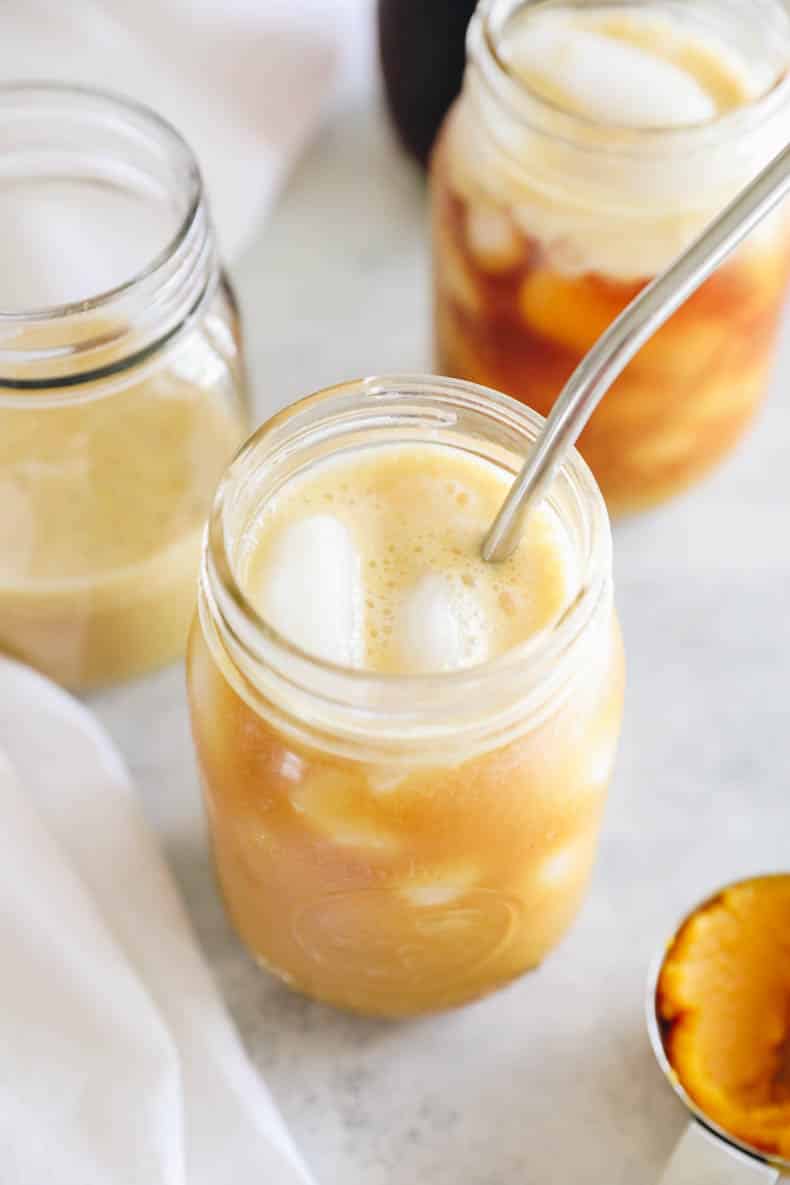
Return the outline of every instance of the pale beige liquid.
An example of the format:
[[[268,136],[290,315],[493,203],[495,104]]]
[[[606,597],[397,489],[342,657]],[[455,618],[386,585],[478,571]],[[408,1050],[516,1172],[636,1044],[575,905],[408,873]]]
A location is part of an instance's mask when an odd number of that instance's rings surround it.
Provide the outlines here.
[[[58,406],[47,403],[47,392],[26,392],[18,406],[0,405],[0,649],[35,666],[65,685],[81,689],[136,674],[173,658],[183,651],[193,608],[201,535],[217,482],[243,432],[241,411],[218,359],[206,339],[197,332],[163,363],[117,392]]]

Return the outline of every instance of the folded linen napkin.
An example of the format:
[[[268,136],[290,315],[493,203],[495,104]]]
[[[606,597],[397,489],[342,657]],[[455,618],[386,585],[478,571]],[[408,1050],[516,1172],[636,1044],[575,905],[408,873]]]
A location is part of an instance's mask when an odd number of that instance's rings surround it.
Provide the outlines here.
[[[181,903],[117,751],[88,710],[38,674],[8,659],[0,659],[0,865],[3,871],[0,916],[0,1176],[4,1185],[306,1185],[313,1180],[291,1141],[266,1087],[247,1059],[196,944]]]
[[[133,0],[9,0],[3,5],[0,44],[0,77],[4,80],[52,80],[109,89],[147,104],[174,123],[196,151],[206,182],[223,252],[227,259],[243,246],[261,214],[269,206],[290,164],[327,108],[333,90],[345,76],[359,74],[370,18],[371,0]]]

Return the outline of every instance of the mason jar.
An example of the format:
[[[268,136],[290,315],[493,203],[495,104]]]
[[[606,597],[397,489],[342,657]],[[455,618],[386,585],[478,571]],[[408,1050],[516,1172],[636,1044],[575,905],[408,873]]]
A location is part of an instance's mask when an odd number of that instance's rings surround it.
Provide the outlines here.
[[[232,291],[220,268],[203,187],[193,154],[178,133],[151,111],[111,95],[56,85],[0,87],[0,208],[4,229],[0,251],[0,647],[71,688],[84,689],[138,674],[182,654],[193,612],[201,535],[218,479],[244,434],[244,381],[237,311]]]
[[[329,459],[347,459],[381,446],[448,445],[514,475],[541,428],[541,417],[499,393],[448,379],[404,376],[347,383],[295,404],[264,425],[244,447],[221,482],[208,528],[195,621],[188,656],[188,691],[214,857],[224,902],[239,934],[260,964],[303,993],[357,1012],[396,1016],[449,1007],[483,995],[540,963],[568,929],[581,904],[590,874],[620,726],[624,663],[613,603],[610,530],[603,500],[584,461],[573,453],[548,494],[578,565],[578,591],[558,621],[513,650],[476,666],[432,675],[381,674],[322,661],[291,643],[254,609],[239,573],[252,522],[292,482]]]
[[[546,413],[587,350],[640,289],[675,258],[790,137],[790,25],[784,0],[693,0],[683,5],[630,0],[607,6],[519,0],[483,0],[469,28],[464,86],[440,133],[432,162],[436,358],[439,371],[494,386]],[[742,436],[766,390],[790,268],[790,233],[786,206],[773,214],[639,352],[595,413],[579,444],[613,513],[650,507],[690,485],[720,460]],[[666,127],[669,95],[658,101],[663,57],[700,75],[679,123]],[[567,91],[576,107],[543,88],[548,52],[565,57]],[[621,100],[626,65],[643,95]],[[639,49],[655,42],[656,59]],[[603,54],[615,52],[608,70]],[[650,66],[642,85],[637,72]]]

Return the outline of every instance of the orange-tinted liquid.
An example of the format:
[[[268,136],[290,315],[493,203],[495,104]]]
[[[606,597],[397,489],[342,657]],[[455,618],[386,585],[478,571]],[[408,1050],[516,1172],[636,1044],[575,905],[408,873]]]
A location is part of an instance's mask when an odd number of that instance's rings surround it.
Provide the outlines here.
[[[630,363],[594,414],[578,445],[594,472],[611,512],[617,514],[652,506],[692,484],[723,457],[740,438],[764,396],[790,269],[790,231],[764,245],[747,244],[696,292]],[[436,358],[438,371],[502,390],[545,415],[587,350],[651,277],[631,282],[591,272],[579,275],[564,274],[551,266],[539,242],[512,222],[507,206],[489,208],[500,221],[488,259],[469,248],[469,219],[475,217],[464,198],[452,189],[447,157],[452,150],[452,115],[440,139],[433,163],[433,220]]]
[[[620,724],[623,675],[620,636],[607,601],[568,652],[567,682],[527,715],[524,669],[501,675],[503,706],[518,718],[511,728],[473,740],[477,711],[484,720],[491,704],[465,702],[441,752],[428,732],[417,742],[407,728],[376,751],[362,728],[337,709],[320,727],[304,697],[274,705],[232,665],[204,601],[202,619],[194,627],[188,660],[191,710],[220,885],[230,914],[243,940],[261,963],[307,994],[356,1011],[395,1016],[448,1007],[484,994],[539,963],[565,933],[581,903],[590,872]],[[574,556],[563,549],[564,525],[544,508],[514,556],[501,567],[481,563],[478,543],[507,483],[503,474],[455,449],[404,446],[402,450],[376,450],[354,462],[321,467],[290,497],[280,493],[243,532],[235,561],[239,579],[266,610],[266,578],[285,571],[283,539],[318,510],[349,526],[361,552],[367,602],[363,666],[390,677],[414,670],[399,610],[428,571],[459,583],[483,605],[492,658],[552,629],[579,592]],[[425,607],[423,651],[437,655],[428,635],[438,624]],[[322,580],[309,603],[320,607]]]
[[[489,992],[538,964],[563,936],[580,908],[592,866],[621,715],[623,672],[619,634],[613,625],[609,650],[592,683],[579,688],[549,720],[523,738],[453,768],[424,768],[391,785],[375,777],[362,761],[339,760],[291,741],[252,709],[226,680],[196,623],[188,657],[192,717],[219,881],[228,911],[242,939],[263,965],[305,994],[363,1013],[398,1016],[455,1006]]]

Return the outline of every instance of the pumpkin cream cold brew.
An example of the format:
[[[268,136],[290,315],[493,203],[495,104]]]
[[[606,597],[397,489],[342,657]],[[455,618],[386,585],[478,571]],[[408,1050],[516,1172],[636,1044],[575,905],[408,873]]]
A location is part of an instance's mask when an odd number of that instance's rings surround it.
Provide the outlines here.
[[[482,563],[479,545],[518,465],[518,454],[486,439],[491,406],[509,423],[513,444],[538,430],[528,413],[490,393],[432,379],[429,387],[381,389],[365,415],[365,385],[337,389],[291,410],[252,440],[224,482],[213,521],[190,657],[191,704],[218,873],[227,907],[243,939],[263,964],[305,993],[360,1011],[396,1015],[453,1005],[480,995],[538,964],[564,933],[579,908],[591,867],[619,727],[623,665],[612,606],[606,519],[599,494],[577,457],[559,484],[568,488],[537,511],[517,552],[502,566]],[[448,412],[455,400],[468,401],[469,432],[430,422],[435,408]],[[319,450],[305,424],[316,416],[332,431]],[[347,415],[348,440],[336,437]]]
[[[471,26],[465,87],[445,123],[433,159],[435,319],[438,370],[502,389],[545,414],[588,349],[646,282],[666,267],[786,142],[790,108],[790,33],[785,5],[776,0],[721,5],[698,0],[682,5],[630,2],[608,5],[485,0]],[[790,229],[784,207],[762,225],[641,350],[597,409],[579,443],[613,512],[649,507],[689,485],[722,457],[740,437],[764,394],[790,268]]]

